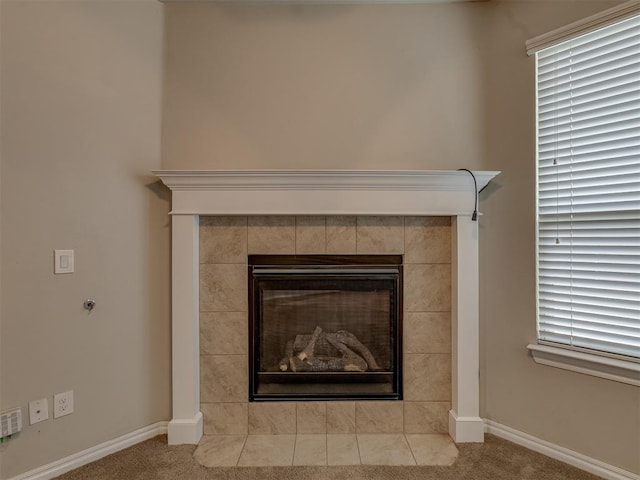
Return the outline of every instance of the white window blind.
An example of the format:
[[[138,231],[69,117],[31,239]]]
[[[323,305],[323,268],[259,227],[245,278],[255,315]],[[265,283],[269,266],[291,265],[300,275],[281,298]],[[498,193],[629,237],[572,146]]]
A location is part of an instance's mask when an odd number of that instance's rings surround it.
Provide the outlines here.
[[[640,15],[632,17],[536,52],[538,203],[537,231],[538,263],[538,335],[541,342],[551,342],[575,349],[585,349],[640,359]]]

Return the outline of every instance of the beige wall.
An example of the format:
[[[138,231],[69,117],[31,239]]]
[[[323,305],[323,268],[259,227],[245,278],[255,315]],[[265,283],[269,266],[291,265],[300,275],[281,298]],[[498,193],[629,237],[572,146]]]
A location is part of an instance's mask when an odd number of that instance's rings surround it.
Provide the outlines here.
[[[611,4],[597,2],[507,2],[494,5],[488,28],[492,32],[485,80],[487,106],[484,110],[487,142],[487,168],[504,171],[484,196],[481,241],[482,386],[485,417],[632,472],[640,473],[640,388],[540,365],[534,363],[523,346],[536,341],[535,318],[534,193],[535,189],[534,136],[533,59],[524,55],[524,40],[602,10]]]
[[[480,167],[482,156],[482,72],[479,54],[481,10],[465,5],[371,6],[219,6],[208,4],[167,4],[165,109],[163,143],[163,164],[165,168],[368,168],[386,169]]]
[[[525,347],[535,340],[534,229],[533,60],[525,55],[524,40],[603,9],[616,2],[532,1],[462,4],[337,6],[229,6],[198,4],[166,5],[165,109],[163,117],[163,168],[318,168],[453,169],[463,167],[504,171],[482,196],[481,242],[482,402],[485,417],[636,473],[640,473],[640,393],[638,388],[534,364]]]
[[[22,406],[25,430],[1,447],[0,477],[8,478],[170,417],[170,366],[168,194],[154,186],[149,170],[160,167],[163,11],[156,1],[1,1],[1,176],[1,269],[2,291],[1,328],[1,409]],[[76,249],[76,272],[71,275],[53,275],[53,249]],[[58,419],[52,419],[52,395],[71,389],[75,391],[75,413]],[[50,420],[28,426],[28,400],[49,398]],[[94,297],[98,303],[91,315],[82,309],[84,299]]]

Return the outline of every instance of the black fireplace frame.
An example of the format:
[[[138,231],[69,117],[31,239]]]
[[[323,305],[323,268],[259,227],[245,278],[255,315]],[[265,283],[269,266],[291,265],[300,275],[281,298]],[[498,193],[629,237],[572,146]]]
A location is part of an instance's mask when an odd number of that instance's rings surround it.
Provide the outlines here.
[[[248,255],[249,331],[249,402],[257,401],[374,400],[402,400],[402,304],[403,264],[402,255]],[[377,273],[377,279],[393,279],[391,303],[391,355],[392,369],[387,371],[347,372],[322,372],[306,373],[298,372],[272,373],[260,372],[260,354],[256,340],[260,338],[260,322],[259,318],[260,300],[256,294],[256,284],[266,277],[270,280],[292,277],[291,268],[297,269],[295,275],[311,278],[324,278],[338,275],[365,278],[368,270]],[[306,392],[302,393],[292,392],[258,392],[260,386],[267,383],[286,384],[290,382],[323,384],[323,378],[334,384],[344,383],[362,385],[365,390],[368,384],[384,383],[391,386],[391,392],[370,391],[342,393]]]

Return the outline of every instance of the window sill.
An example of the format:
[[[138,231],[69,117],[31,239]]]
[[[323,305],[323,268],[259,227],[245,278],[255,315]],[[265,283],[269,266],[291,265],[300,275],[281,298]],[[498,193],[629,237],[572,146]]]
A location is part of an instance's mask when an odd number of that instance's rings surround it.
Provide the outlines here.
[[[536,363],[564,369],[628,384],[640,386],[640,363],[612,358],[555,347],[545,345],[533,344],[529,344],[527,347],[531,352],[533,358]]]

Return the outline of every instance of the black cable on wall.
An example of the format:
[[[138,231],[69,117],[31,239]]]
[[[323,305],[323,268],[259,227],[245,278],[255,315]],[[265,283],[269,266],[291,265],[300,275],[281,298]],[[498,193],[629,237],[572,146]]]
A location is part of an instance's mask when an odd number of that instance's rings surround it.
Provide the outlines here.
[[[477,181],[475,176],[471,170],[465,168],[461,168],[457,170],[460,171],[465,171],[469,173],[473,179],[474,183],[475,191],[475,197],[474,208],[472,216],[472,221],[477,221],[478,217],[478,193]]]

